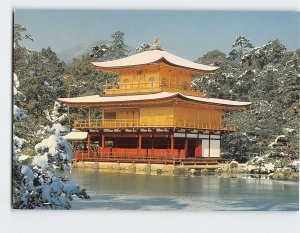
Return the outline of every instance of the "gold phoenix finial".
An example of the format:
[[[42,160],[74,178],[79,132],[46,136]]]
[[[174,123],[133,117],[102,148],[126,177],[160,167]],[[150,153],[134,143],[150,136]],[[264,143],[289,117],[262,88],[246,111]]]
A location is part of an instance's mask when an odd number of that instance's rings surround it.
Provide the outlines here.
[[[158,44],[160,42],[160,38],[156,37],[155,37],[153,41],[155,43],[153,44]]]
[[[155,37],[153,40],[153,42],[154,44],[150,46],[151,47],[147,50],[164,50],[162,49],[161,48],[158,44],[160,41],[160,39],[158,37]]]

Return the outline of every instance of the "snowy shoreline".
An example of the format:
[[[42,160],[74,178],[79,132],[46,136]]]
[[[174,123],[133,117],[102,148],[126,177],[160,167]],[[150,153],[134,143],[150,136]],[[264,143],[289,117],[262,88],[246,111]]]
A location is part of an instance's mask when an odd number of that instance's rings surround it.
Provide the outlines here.
[[[234,161],[231,162],[221,165],[217,168],[210,168],[206,167],[198,168],[191,168],[187,166],[182,165],[178,166],[160,164],[131,164],[123,163],[123,164],[104,162],[100,163],[94,162],[81,162],[73,163],[73,169],[80,170],[84,173],[85,172],[97,171],[105,173],[133,174],[142,175],[148,175],[179,176],[216,176],[224,178],[238,178],[261,179],[267,179],[289,181],[299,181],[299,173],[296,171],[284,169],[285,170],[266,170],[262,168],[257,168],[252,165],[240,164]]]
[[[256,157],[244,164],[240,164],[235,161],[230,162],[232,163],[225,164],[221,173],[234,174],[246,174],[254,176],[256,175],[261,176],[265,176],[273,180],[298,181],[299,179],[299,160],[295,160],[292,162],[288,162],[281,159],[276,159],[270,158],[266,155],[261,157]]]

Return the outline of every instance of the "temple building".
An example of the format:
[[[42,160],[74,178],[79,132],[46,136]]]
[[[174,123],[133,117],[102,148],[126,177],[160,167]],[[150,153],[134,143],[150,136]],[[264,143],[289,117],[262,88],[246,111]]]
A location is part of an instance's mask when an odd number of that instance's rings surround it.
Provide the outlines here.
[[[235,131],[235,126],[222,123],[222,112],[243,109],[250,105],[250,102],[242,102],[211,98],[206,97],[204,93],[192,90],[191,86],[192,76],[212,74],[219,68],[200,64],[181,58],[163,50],[159,46],[155,45],[146,51],[120,59],[104,62],[93,62],[92,64],[97,70],[107,73],[118,75],[119,82],[106,83],[103,95],[98,95],[70,98],[59,98],[58,101],[63,105],[87,109],[89,115],[87,119],[76,119],[73,126],[73,131],[65,137],[69,140],[78,140],[86,143],[86,150],[74,150],[74,159],[81,161],[101,161],[163,163],[186,163],[190,162],[194,164],[210,161],[221,161],[221,136]],[[90,111],[100,111],[102,116],[97,119],[91,119]]]

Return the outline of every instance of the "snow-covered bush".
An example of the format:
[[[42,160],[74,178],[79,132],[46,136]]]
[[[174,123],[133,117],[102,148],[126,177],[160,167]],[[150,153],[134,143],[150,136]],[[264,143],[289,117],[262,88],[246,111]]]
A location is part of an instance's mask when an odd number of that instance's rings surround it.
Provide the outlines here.
[[[67,118],[67,114],[66,113],[62,114],[59,113],[59,112],[61,108],[61,104],[55,101],[54,103],[54,107],[52,113],[50,114],[48,110],[45,111],[46,117],[46,119],[52,123],[59,122],[60,122]]]
[[[61,170],[65,170],[69,169],[69,165],[72,159],[72,152],[69,146],[67,141],[61,136],[60,135],[60,128],[64,129],[61,125],[57,124],[55,125],[61,127],[55,127],[55,134],[50,135],[48,138],[44,139],[34,147],[37,154],[34,158],[33,163],[33,165],[36,165],[42,167],[44,166],[44,164],[49,162],[54,166],[56,167],[53,168],[58,168],[58,166]]]
[[[66,114],[59,115],[59,104],[55,102],[53,113],[46,112],[46,117],[52,125],[45,127],[44,133],[46,136],[40,143],[36,144],[31,156],[24,154],[22,150],[26,145],[27,140],[23,139],[18,136],[18,128],[13,127],[14,136],[13,137],[13,168],[12,172],[13,178],[13,208],[19,209],[38,208],[60,208],[67,209],[71,208],[72,195],[76,195],[81,198],[89,198],[85,190],[80,188],[72,182],[65,179],[56,173],[56,169],[63,171],[70,169],[70,165],[72,158],[72,152],[67,142],[60,134],[69,130],[58,122],[66,118]],[[22,111],[19,107],[15,105],[14,120],[30,120]],[[19,83],[16,75],[14,75],[14,101],[16,101],[18,92]]]

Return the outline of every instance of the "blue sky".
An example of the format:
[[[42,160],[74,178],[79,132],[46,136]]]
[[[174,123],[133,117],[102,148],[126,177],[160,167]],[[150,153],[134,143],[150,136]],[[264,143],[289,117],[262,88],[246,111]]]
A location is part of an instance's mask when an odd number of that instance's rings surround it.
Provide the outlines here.
[[[89,42],[97,40],[111,40],[111,36],[115,31],[119,30],[125,33],[125,43],[130,46],[136,47],[143,42],[152,44],[152,39],[157,35],[161,40],[161,45],[163,49],[183,57],[194,60],[205,53],[214,49],[218,49],[223,52],[228,53],[236,36],[240,35],[244,35],[251,41],[254,46],[259,46],[265,44],[268,40],[278,39],[286,46],[288,50],[294,50],[300,47],[299,42],[300,35],[299,24],[300,20],[299,13],[294,12],[248,11],[138,11],[119,10],[117,11],[105,10],[22,10],[16,9],[14,17],[14,22],[24,25],[27,29],[27,33],[31,34],[34,38],[34,42],[26,42],[25,46],[33,50],[38,50],[50,46],[54,51],[58,52],[84,42]]]

